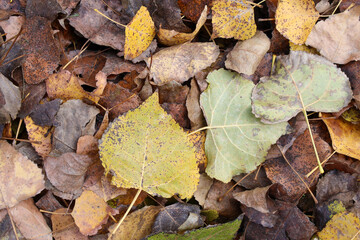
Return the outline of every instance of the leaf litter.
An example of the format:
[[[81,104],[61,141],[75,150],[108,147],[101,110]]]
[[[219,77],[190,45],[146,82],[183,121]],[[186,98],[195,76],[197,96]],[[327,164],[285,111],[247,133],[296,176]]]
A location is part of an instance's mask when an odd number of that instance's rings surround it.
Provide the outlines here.
[[[357,70],[358,50],[358,1],[340,1],[339,6],[321,1],[323,7],[309,0],[297,1],[244,1],[216,0],[97,1],[80,0],[69,2],[51,0],[47,3],[8,1],[1,2],[0,23],[2,28],[0,69],[3,77],[0,89],[0,127],[1,131],[0,158],[3,164],[1,192],[4,210],[0,222],[6,229],[0,236],[39,239],[87,239],[91,236],[116,239],[131,236],[135,239],[239,239],[309,239],[317,232],[324,239],[336,232],[354,238],[359,234],[358,229],[349,227],[359,219],[358,188],[356,181],[359,175],[356,107],[359,101]],[[176,212],[183,217],[175,222]],[[14,233],[9,216],[14,220]],[[324,168],[325,176],[320,177]]]

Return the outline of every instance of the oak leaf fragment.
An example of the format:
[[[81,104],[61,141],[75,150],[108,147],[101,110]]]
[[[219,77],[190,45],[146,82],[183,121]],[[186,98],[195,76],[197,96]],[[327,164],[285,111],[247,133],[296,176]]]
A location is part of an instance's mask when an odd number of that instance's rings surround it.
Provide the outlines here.
[[[186,43],[179,45],[166,48],[153,55],[152,59],[148,59],[146,62],[150,70],[150,75],[153,79],[156,85],[163,85],[166,83],[174,80],[181,83],[186,81],[197,73],[211,65],[217,58],[220,52],[219,47],[215,43],[211,42],[203,43],[197,42],[195,43]]]
[[[316,10],[313,0],[280,0],[277,8],[275,17],[276,21],[276,29],[283,35],[291,41],[296,44],[304,44],[307,38],[315,24],[320,15]]]
[[[112,183],[119,187],[140,189],[152,194],[156,194],[165,197],[170,197],[176,193],[185,198],[190,197],[195,192],[199,177],[195,154],[193,147],[189,140],[187,135],[173,119],[160,107],[157,92],[150,97],[138,108],[124,115],[117,118],[103,135],[99,145],[100,154],[100,158],[105,168],[106,172],[110,171],[113,175]]]
[[[256,26],[254,16],[254,10],[252,6],[243,0],[239,0],[235,1],[231,0],[213,0],[212,12],[213,16],[212,19],[213,31],[212,38],[234,38],[238,40],[245,40],[250,38],[255,35],[256,31]]]
[[[153,22],[149,12],[146,7],[142,6],[141,7],[136,14],[130,23],[126,26],[125,33],[125,37],[124,58],[129,60],[133,59],[137,57],[148,48],[156,34],[155,31],[155,26]]]
[[[356,60],[354,61],[360,60],[360,23],[359,19],[360,15],[360,6],[356,6],[347,11],[331,16],[324,21],[321,21],[317,23],[306,40],[306,44],[316,48],[320,53],[322,55],[332,62],[339,64],[345,64],[351,61]]]

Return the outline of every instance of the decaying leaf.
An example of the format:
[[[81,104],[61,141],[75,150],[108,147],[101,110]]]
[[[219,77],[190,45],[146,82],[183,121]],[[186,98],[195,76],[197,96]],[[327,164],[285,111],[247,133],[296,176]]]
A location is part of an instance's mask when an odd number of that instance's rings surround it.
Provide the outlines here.
[[[233,49],[227,56],[227,59],[225,63],[226,68],[233,70],[239,73],[244,73],[248,75],[253,75],[260,62],[270,47],[270,41],[266,34],[260,31],[258,31],[253,37],[247,40],[238,42]]]
[[[125,32],[125,42],[124,57],[129,60],[137,57],[148,48],[152,41],[155,36],[155,26],[148,11],[146,7],[142,6],[141,7],[132,20],[126,27]]]
[[[310,111],[336,112],[348,104],[352,98],[352,94],[349,81],[346,75],[332,63],[321,57],[300,51],[291,52],[289,56],[281,57],[276,65],[276,73],[269,77],[265,77],[261,78],[261,82],[257,84],[252,93],[252,110],[256,117],[261,118],[261,121],[267,123],[275,123],[287,121],[298,113],[305,110]]]
[[[102,224],[106,223],[110,213],[114,211],[104,202],[104,200],[91,191],[85,190],[80,197],[76,199],[75,206],[71,214],[75,222],[79,229],[82,234],[87,236],[91,235],[95,235],[100,228]]]
[[[138,108],[116,119],[104,134],[99,145],[100,153],[100,158],[107,172],[111,171],[113,174],[113,183],[119,187],[140,189],[152,194],[156,194],[166,197],[170,197],[177,192],[182,197],[191,197],[195,190],[199,177],[194,150],[186,134],[164,110],[160,106],[158,102],[158,95],[156,92]]]
[[[212,9],[213,16],[212,19],[213,31],[212,38],[234,38],[238,40],[245,40],[250,38],[255,35],[256,31],[256,26],[254,16],[254,10],[252,6],[243,0],[234,1],[230,0],[213,0],[212,3],[213,4]]]
[[[147,64],[150,69],[150,75],[153,79],[156,85],[161,85],[174,80],[181,83],[186,81],[200,71],[210,66],[217,58],[220,52],[218,46],[212,42],[202,43],[199,42],[195,43],[185,43],[177,46],[169,47],[160,51],[153,55],[152,59],[146,60]]]
[[[196,26],[195,30],[191,33],[180,33],[174,30],[170,30],[164,29],[160,27],[158,34],[159,42],[164,45],[171,46],[180,44],[193,40],[196,35],[199,31],[206,21],[207,13],[207,6],[205,6],[199,19],[196,25]]]
[[[276,29],[283,35],[287,38],[294,43],[299,44],[304,44],[307,38],[315,24],[320,15],[315,9],[315,5],[313,0],[300,0],[296,1],[292,0],[280,0],[276,12]]]
[[[252,82],[235,73],[221,69],[209,74],[207,80],[210,84],[207,90],[201,94],[200,100],[208,126],[208,131],[205,144],[205,149],[208,160],[206,172],[209,176],[225,182],[229,182],[233,176],[254,170],[260,163],[264,161],[268,150],[272,144],[276,142],[278,138],[286,132],[287,123],[283,123],[275,125],[265,125],[255,118],[251,112],[251,92],[254,86]]]
[[[0,177],[2,180],[0,186],[1,190],[0,207],[1,209],[7,207],[12,207],[21,201],[29,198],[34,196],[44,189],[44,181],[41,169],[37,167],[35,163],[34,163],[14,149],[12,146],[5,141],[0,141]]]
[[[57,113],[60,107],[61,101],[60,99],[56,99],[51,101],[43,103],[44,104],[39,104],[35,107],[30,115],[31,119],[33,120],[36,125],[44,127],[47,126],[49,127],[54,125],[54,126],[59,124],[55,122],[55,116]]]
[[[360,160],[360,144],[359,140],[360,134],[360,126],[357,124],[353,124],[341,118],[335,119],[331,119],[332,115],[330,114],[322,113],[321,116],[323,120],[327,126],[332,140],[332,146],[337,152]]]
[[[64,208],[59,208],[51,215],[51,219],[53,232],[53,236],[55,240],[88,240],[88,237],[81,234],[78,227],[75,224],[74,220],[70,214],[68,213],[68,209]]]
[[[18,87],[17,87],[13,84],[1,73],[0,74],[0,124],[8,123],[11,119],[15,119],[19,110],[20,110],[21,102],[21,97],[20,92]]]
[[[356,6],[347,11],[331,16],[324,21],[321,21],[317,23],[306,40],[306,44],[315,48],[325,57],[332,62],[339,64],[345,64],[353,60],[360,60],[360,23],[359,19],[360,15],[360,6]]]
[[[50,131],[51,127],[42,127],[35,124],[31,117],[27,116],[24,120],[26,127],[27,133],[28,131],[29,140],[33,141],[31,144],[35,149],[38,154],[43,157],[47,156],[51,151],[52,147],[52,144],[51,139],[52,135]]]
[[[200,17],[205,6],[209,6],[209,9],[212,4],[212,0],[178,0],[177,2],[180,8],[182,13],[193,22],[197,22]]]
[[[190,85],[191,83],[191,87],[186,100],[186,105],[189,121],[190,119],[191,130],[194,131],[206,125],[206,122],[201,109],[199,101],[201,92],[200,91],[199,87],[195,79],[192,79]]]

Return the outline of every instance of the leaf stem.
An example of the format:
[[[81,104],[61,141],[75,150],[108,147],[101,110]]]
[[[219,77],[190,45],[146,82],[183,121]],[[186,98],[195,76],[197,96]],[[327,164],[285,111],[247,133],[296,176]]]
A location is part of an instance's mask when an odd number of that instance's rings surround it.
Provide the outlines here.
[[[137,192],[134,198],[129,206],[127,210],[115,228],[109,236],[108,239],[109,240],[111,239],[112,235],[116,234],[115,233],[118,229],[126,217],[129,213],[131,209],[135,203],[139,196],[142,190],[140,187]]]
[[[127,26],[116,21],[108,17],[97,9],[95,9],[93,10],[107,19],[125,28],[127,27]]]

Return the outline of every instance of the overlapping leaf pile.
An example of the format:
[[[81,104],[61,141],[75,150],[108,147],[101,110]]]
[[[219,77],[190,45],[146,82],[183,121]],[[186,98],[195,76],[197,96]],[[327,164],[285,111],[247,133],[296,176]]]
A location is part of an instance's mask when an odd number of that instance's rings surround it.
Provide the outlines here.
[[[360,5],[359,1],[267,0],[262,1],[204,0],[103,1],[99,0],[50,1],[30,0],[0,0],[0,28],[2,33],[0,55],[0,149],[1,237],[5,239],[87,239],[91,236],[105,239],[309,239],[316,234],[322,239],[330,239],[336,234],[354,240],[359,236],[360,208],[359,195],[360,161],[360,104]]]

